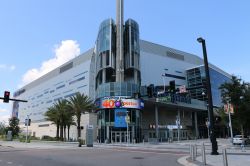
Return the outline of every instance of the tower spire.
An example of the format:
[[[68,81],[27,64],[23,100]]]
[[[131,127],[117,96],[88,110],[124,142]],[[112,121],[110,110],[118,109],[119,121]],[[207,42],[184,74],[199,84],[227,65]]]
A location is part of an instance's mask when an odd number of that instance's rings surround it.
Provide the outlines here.
[[[123,0],[117,0],[116,3],[116,38],[116,82],[123,82],[124,80],[124,64],[123,47]]]

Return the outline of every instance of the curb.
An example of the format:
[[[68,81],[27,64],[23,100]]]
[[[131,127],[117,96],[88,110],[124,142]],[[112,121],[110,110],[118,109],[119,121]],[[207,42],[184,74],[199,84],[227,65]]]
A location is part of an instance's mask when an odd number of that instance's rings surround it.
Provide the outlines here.
[[[183,165],[186,166],[199,166],[195,164],[188,161],[187,158],[191,157],[189,156],[184,156],[180,158],[177,160],[178,163]]]

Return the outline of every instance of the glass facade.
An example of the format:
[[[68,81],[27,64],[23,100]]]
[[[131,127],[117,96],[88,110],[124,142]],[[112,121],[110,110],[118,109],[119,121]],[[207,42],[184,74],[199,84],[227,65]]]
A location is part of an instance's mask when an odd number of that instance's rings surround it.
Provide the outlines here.
[[[200,100],[207,101],[207,94],[205,86],[206,86],[206,79],[205,70],[204,66],[200,66],[192,69],[187,70],[187,78],[188,88],[190,88],[189,92],[190,92],[192,98]],[[221,85],[226,82],[230,82],[231,80],[232,79],[223,74],[211,68],[209,68],[210,79],[211,85],[212,97],[213,101],[213,105],[218,107],[222,106],[221,95],[220,88],[219,90],[220,85]]]
[[[105,83],[101,85],[97,88],[96,98],[98,98],[110,96],[132,96],[134,92],[135,93],[140,91],[139,90],[140,86],[136,84],[132,83],[124,82],[114,82],[110,83]]]
[[[139,46],[139,26],[134,20],[130,19],[125,22],[124,43],[124,47],[125,61],[125,68],[135,68],[139,70],[140,47]]]
[[[116,55],[117,47],[116,49],[118,39],[117,37],[116,26],[111,18],[102,22],[100,26],[96,43],[96,77],[95,75],[96,83],[95,88],[96,92],[95,96],[96,102],[105,98],[109,98],[122,96],[126,98],[131,98],[134,93],[140,92],[141,75],[140,74],[140,65],[139,61],[140,57],[139,36],[139,26],[134,20],[130,19],[126,21],[124,31],[122,32],[124,40],[123,41],[123,54],[121,59],[123,64],[119,67],[120,61],[115,61],[119,56]],[[125,142],[134,140],[137,141],[141,141],[141,110],[136,108],[128,108],[123,105],[130,104],[141,103],[139,99],[133,99],[136,101],[130,101],[121,106],[123,108],[113,108],[114,101],[109,100],[104,105],[108,105],[108,107],[103,108],[103,106],[98,107],[97,113],[98,115],[98,133],[99,141],[104,142]],[[126,113],[130,118],[130,123],[124,127],[125,121],[124,116],[117,117],[116,114],[123,114]],[[122,77],[123,82],[116,82],[117,73],[124,72],[123,79]],[[123,119],[116,123],[117,118]],[[118,122],[123,122],[123,126],[118,124]]]
[[[96,73],[97,71],[96,80],[96,88],[103,83],[110,82],[114,82],[115,80],[115,29],[114,21],[112,19],[108,19],[104,21],[103,21],[100,26],[96,43]]]
[[[98,111],[97,116],[98,114],[98,124],[99,142],[116,143],[123,142],[127,142],[127,137],[129,140],[128,139],[129,142],[136,141],[134,142],[139,142],[142,140],[141,135],[141,111],[136,109],[126,109],[126,115],[130,116],[130,121],[128,125],[128,130],[126,130],[127,126],[125,128],[123,127],[115,127],[115,113],[116,113],[115,109],[103,109]],[[127,136],[128,133],[128,138]]]

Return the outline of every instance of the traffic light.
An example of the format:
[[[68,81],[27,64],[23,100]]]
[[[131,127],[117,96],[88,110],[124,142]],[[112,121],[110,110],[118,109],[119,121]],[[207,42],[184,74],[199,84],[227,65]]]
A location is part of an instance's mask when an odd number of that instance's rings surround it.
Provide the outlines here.
[[[169,82],[170,93],[171,92],[175,92],[175,80],[173,80]]]
[[[8,103],[9,101],[10,96],[10,92],[9,91],[5,91],[4,93],[4,97],[3,102]]]

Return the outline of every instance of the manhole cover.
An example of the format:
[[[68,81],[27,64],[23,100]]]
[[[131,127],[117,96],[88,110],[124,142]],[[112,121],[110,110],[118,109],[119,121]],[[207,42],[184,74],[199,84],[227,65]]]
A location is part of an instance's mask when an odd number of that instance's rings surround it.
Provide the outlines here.
[[[133,159],[145,159],[142,157],[133,157]]]

